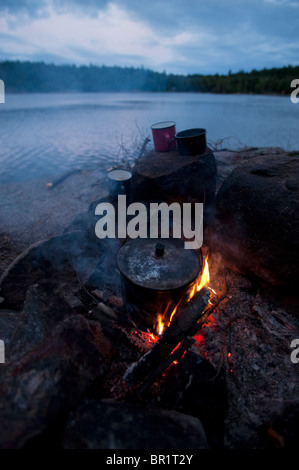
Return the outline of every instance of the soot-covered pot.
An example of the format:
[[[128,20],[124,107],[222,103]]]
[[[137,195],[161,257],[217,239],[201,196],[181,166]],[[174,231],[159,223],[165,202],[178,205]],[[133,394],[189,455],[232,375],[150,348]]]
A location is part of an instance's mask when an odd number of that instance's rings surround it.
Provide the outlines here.
[[[195,250],[185,249],[183,241],[179,239],[144,239],[139,238],[128,240],[119,251],[117,259],[118,267],[121,274],[125,296],[128,303],[138,307],[138,314],[136,309],[130,310],[133,321],[140,326],[147,326],[152,327],[158,314],[163,314],[165,319],[168,320],[174,308],[187,291],[198,276],[202,267],[202,257]]]

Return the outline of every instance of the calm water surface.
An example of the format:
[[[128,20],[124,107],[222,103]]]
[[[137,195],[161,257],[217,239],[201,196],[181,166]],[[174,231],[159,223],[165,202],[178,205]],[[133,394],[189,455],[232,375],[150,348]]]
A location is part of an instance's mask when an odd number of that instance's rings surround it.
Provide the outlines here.
[[[80,93],[76,94],[6,94],[6,104],[0,104],[0,184],[39,177],[59,174],[74,168],[92,168],[99,166],[104,169],[116,163],[124,154],[134,154],[134,142],[142,142],[147,135],[151,137],[150,125],[156,122],[167,120],[175,120],[177,131],[195,127],[207,128],[207,142],[212,146],[222,140],[221,147],[234,149],[245,145],[257,147],[262,146],[280,146],[288,150],[299,150],[299,104],[293,104],[288,97],[240,95],[224,95],[181,93]]]

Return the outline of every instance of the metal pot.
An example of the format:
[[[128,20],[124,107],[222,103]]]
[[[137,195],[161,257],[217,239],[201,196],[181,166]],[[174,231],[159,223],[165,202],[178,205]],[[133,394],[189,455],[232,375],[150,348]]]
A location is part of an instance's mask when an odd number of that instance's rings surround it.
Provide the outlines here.
[[[175,138],[176,138],[178,148],[180,155],[199,155],[205,152],[207,146],[206,139],[206,130],[199,128],[193,128],[195,129],[190,129],[182,131],[176,134]]]
[[[118,267],[121,274],[124,293],[127,303],[137,307],[129,309],[132,318],[139,326],[152,327],[157,318],[157,314],[163,314],[165,321],[169,320],[172,311],[198,276],[202,266],[202,260],[195,250],[185,249],[183,241],[179,239],[138,239],[128,240],[119,251],[117,258]]]
[[[131,183],[132,173],[124,169],[116,169],[108,172],[108,186],[110,198],[117,201],[118,195],[125,195],[130,196],[130,187]]]

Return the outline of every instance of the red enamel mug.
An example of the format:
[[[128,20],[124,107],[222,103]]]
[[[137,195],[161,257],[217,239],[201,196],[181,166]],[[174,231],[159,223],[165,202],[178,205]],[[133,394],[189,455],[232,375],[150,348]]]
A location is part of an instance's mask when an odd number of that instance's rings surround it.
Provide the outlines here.
[[[176,148],[177,145],[175,137],[176,131],[176,123],[172,121],[165,121],[156,123],[151,126],[154,145],[155,150],[159,152],[166,152],[172,149]]]

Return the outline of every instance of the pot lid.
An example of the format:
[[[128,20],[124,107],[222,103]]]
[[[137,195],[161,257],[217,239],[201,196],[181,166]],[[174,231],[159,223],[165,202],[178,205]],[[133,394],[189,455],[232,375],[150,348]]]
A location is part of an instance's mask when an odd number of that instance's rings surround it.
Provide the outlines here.
[[[112,180],[120,181],[124,181],[129,179],[132,177],[132,173],[126,170],[120,169],[115,169],[117,170],[113,170],[108,173],[108,178]]]
[[[194,250],[184,249],[184,244],[182,240],[178,239],[131,239],[125,243],[119,251],[117,261],[120,272],[129,280],[138,286],[160,291],[170,290],[182,287],[191,284],[196,278],[200,272],[201,264],[200,258]]]

